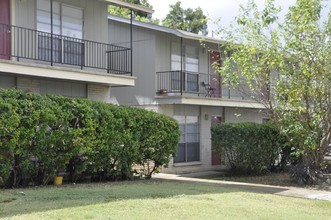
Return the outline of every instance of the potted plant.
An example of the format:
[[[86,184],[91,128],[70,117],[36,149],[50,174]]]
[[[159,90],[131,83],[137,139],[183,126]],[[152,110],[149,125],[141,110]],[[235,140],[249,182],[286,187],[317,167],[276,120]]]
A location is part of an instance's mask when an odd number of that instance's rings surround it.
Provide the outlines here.
[[[167,89],[160,89],[159,92],[160,95],[163,96],[167,95]]]

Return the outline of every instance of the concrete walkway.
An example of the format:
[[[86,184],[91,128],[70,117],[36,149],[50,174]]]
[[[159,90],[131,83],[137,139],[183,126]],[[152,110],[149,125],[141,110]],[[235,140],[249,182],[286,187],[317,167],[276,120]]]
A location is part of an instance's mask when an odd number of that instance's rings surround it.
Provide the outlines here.
[[[207,179],[199,178],[205,176],[211,176],[217,174],[214,172],[204,172],[202,173],[194,173],[181,175],[160,173],[153,176],[153,178],[157,179],[161,179],[177,181],[188,182],[193,182],[197,183],[219,185],[225,187],[237,188],[241,189],[248,190],[265,193],[269,193],[278,195],[294,197],[310,199],[316,199],[330,201],[331,203],[331,192],[326,191],[314,190],[304,188],[294,187],[284,187],[268,185],[257,184],[237,182],[216,180]]]

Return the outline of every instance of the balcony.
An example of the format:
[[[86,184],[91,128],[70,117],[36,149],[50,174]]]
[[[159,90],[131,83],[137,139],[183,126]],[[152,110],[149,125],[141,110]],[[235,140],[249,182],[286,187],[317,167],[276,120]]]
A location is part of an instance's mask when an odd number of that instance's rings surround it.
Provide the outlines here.
[[[239,91],[231,89],[228,86],[222,85],[216,80],[213,82],[212,76],[208,74],[185,71],[163,71],[156,73],[157,77],[157,94],[163,96],[198,96],[214,98],[231,99],[247,99],[247,97],[243,96]]]
[[[184,71],[163,71],[156,73],[157,87],[156,86],[157,102],[160,104],[176,104],[199,105],[212,106],[235,107],[240,107],[262,109],[264,108],[264,106],[250,99],[248,95],[244,95],[238,91],[213,80],[214,76],[209,74]]]
[[[179,95],[190,94],[200,96],[212,96],[211,92],[206,87],[209,81],[209,75],[200,73],[185,71],[165,71],[156,73],[157,77],[157,93],[160,95]]]
[[[78,68],[82,70],[93,69],[113,74],[132,75],[131,62],[131,49],[110,44],[101,43],[88,40],[69,37],[16,26],[0,24],[0,59],[17,60],[17,61],[26,62],[32,61],[33,63],[63,66],[71,68]]]

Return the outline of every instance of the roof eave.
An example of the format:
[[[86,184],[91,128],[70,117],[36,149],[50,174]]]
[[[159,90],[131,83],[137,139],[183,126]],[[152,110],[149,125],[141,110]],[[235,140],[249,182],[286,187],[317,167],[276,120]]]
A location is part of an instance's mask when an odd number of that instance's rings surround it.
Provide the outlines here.
[[[176,36],[186,39],[196,40],[204,42],[219,44],[223,43],[224,42],[220,39],[212,38],[205,36],[194,34],[184,31],[170,28],[159,25],[152,24],[150,23],[146,23],[134,20],[132,25],[137,25],[137,26],[149,29],[163,32],[175,35]],[[130,23],[129,19],[116,16],[112,15],[108,15],[108,19],[113,20],[124,23]]]
[[[143,6],[126,2],[125,2],[121,0],[98,0],[106,3],[122,7],[130,9],[134,11],[144,12],[149,14],[153,14],[154,12],[154,10],[150,8]]]

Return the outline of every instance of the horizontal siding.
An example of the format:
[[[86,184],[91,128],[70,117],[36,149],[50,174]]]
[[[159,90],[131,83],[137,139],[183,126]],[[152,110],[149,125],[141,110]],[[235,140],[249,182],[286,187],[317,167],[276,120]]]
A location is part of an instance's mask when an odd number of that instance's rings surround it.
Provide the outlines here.
[[[60,95],[68,97],[79,97],[86,98],[87,96],[87,85],[84,83],[80,83],[67,81],[47,80],[40,80],[40,93],[45,94],[49,94]]]
[[[16,88],[16,77],[10,76],[1,76],[0,74],[0,88],[6,88],[4,89],[12,88]]]
[[[40,81],[38,79],[32,78],[28,78],[18,77],[17,80],[17,89],[26,91],[35,92],[39,93],[40,91]]]
[[[89,99],[106,102],[110,102],[110,89],[108,86],[104,86],[91,84],[87,86],[87,98]]]
[[[149,105],[153,103],[156,89],[155,64],[155,60],[160,58],[155,56],[155,33],[151,30],[146,29],[134,26],[133,29],[133,59],[132,57],[133,65],[133,71],[132,75],[137,78],[136,81],[135,86],[131,88],[111,88],[111,95],[116,97],[119,103],[129,105]],[[109,20],[109,43],[121,46],[130,47],[130,25],[111,20]]]

